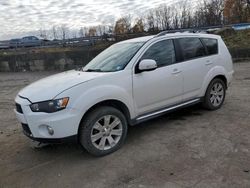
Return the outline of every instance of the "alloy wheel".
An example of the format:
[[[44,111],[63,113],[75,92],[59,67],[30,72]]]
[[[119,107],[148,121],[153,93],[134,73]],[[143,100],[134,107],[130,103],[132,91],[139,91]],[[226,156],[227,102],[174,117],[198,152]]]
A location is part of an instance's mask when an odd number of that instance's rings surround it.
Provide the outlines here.
[[[211,104],[215,107],[220,106],[223,101],[225,92],[223,87],[221,83],[216,82],[212,87],[210,93],[210,100]]]
[[[112,115],[105,115],[95,122],[91,132],[91,141],[92,143],[97,149],[102,150],[108,150],[112,148],[117,145],[122,136],[123,129],[121,120],[116,116]]]

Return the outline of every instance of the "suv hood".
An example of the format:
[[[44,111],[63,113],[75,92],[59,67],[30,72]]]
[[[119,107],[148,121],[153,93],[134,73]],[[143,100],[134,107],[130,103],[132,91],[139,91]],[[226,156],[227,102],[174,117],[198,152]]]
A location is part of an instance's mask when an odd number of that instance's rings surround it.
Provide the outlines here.
[[[43,79],[37,81],[29,85],[20,91],[18,95],[25,98],[29,99],[32,103],[37,102],[43,101],[50,100],[57,96],[60,93],[67,89],[82,83],[89,81],[98,77],[100,77],[109,73],[93,72],[84,72],[72,70],[50,76]]]

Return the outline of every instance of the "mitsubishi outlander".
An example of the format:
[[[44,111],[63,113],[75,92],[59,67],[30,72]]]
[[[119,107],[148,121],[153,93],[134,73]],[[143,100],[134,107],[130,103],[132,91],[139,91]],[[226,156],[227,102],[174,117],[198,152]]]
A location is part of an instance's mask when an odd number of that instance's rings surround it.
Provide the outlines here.
[[[16,106],[15,113],[22,126],[24,134],[34,140],[41,142],[57,142],[74,137],[90,153],[96,156],[103,156],[118,150],[124,142],[127,134],[128,125],[133,125],[158,116],[176,109],[199,103],[209,110],[216,110],[220,108],[224,101],[227,89],[232,79],[233,73],[233,67],[231,55],[220,36],[208,34],[192,33],[175,33],[169,34],[161,33],[155,36],[149,36],[132,39],[117,43],[106,49],[80,70],[71,70],[42,79],[31,84],[20,91],[15,100]]]

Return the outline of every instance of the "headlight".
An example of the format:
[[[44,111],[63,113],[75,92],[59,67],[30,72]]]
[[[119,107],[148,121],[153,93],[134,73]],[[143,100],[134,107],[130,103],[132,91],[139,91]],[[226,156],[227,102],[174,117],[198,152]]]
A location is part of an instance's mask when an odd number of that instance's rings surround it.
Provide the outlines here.
[[[58,99],[48,101],[40,102],[31,104],[30,107],[33,112],[42,112],[51,113],[65,109],[68,103],[69,99],[68,97],[64,98]]]

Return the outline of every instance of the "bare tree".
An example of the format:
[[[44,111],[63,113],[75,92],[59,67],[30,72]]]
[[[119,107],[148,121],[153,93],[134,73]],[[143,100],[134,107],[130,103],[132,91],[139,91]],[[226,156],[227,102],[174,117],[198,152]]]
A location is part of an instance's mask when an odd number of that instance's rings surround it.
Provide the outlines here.
[[[72,36],[75,40],[77,37],[77,32],[78,31],[74,30],[72,31],[71,32]]]
[[[138,19],[137,19],[135,24],[132,29],[133,33],[140,33],[144,32],[144,24],[142,19],[140,18]]]
[[[57,30],[56,26],[53,26],[52,28],[52,32],[53,38],[54,40],[58,38]]]
[[[47,31],[46,30],[41,28],[40,31],[40,37],[46,40],[47,40],[48,35],[47,37]]]
[[[162,27],[163,25],[163,30],[169,30],[171,26],[170,27],[171,23],[171,7],[170,7],[166,5],[165,5],[162,10],[161,13],[163,18],[162,22],[163,20]]]
[[[93,27],[90,27],[88,32],[89,36],[97,36],[97,30],[95,26],[91,26]]]
[[[113,25],[109,25],[108,28],[108,34],[110,34],[114,33],[114,28],[116,27],[112,24]]]
[[[152,9],[140,16],[140,18],[137,14],[137,19],[133,19],[132,15],[125,16],[117,20],[113,25],[109,26],[101,25],[89,27],[82,27],[77,33],[73,31],[69,32],[69,31],[65,25],[57,28],[53,26],[51,31],[54,39],[60,38],[61,37],[64,41],[70,33],[70,37],[76,37],[77,35],[81,37],[88,36],[104,36],[107,38],[111,33],[117,34],[138,33],[146,31],[155,33],[161,30],[198,27],[221,25],[225,23],[229,24],[231,23],[246,22],[250,22],[250,0],[204,0],[200,1],[195,7],[188,0],[184,0],[180,3],[169,5],[162,5],[158,8]],[[40,36],[46,39],[48,36],[46,30],[40,29]],[[134,24],[132,27],[132,21]]]
[[[79,31],[79,37],[83,38],[85,35],[85,33],[83,27],[81,27]]]
[[[68,34],[67,31],[67,27],[64,25],[62,25],[60,29],[61,29],[61,37],[64,42]]]
[[[172,11],[173,9],[172,13],[172,17],[173,29],[179,29],[180,18],[178,10],[178,7],[176,6],[172,6]]]
[[[195,26],[194,23],[194,21],[191,11],[188,11],[187,16],[187,28],[190,28]]]
[[[184,1],[179,5],[180,9],[179,7],[180,13],[180,17],[179,21],[180,25],[180,28],[187,28],[188,26],[187,27],[188,23],[187,25],[188,19],[188,12],[187,7],[188,9],[187,5],[187,1]]]
[[[129,15],[130,16],[123,17],[117,20],[115,25],[114,32],[116,34],[123,34],[130,33],[132,29],[131,28],[131,16]]]
[[[154,8],[155,21],[156,29],[157,27],[160,31],[162,28],[162,24],[163,20],[161,12],[162,12],[161,8],[160,7],[155,9]]]
[[[104,25],[98,25],[96,29],[97,29],[97,33],[99,36],[103,36],[105,34],[106,30],[106,26]]]
[[[131,23],[133,18],[132,15],[129,14],[129,15],[123,18],[124,20],[125,26],[127,30],[128,34],[129,33],[132,31],[132,27]]]
[[[146,18],[146,22],[148,29],[149,32],[153,32],[158,31],[158,28],[156,26],[156,20],[155,15],[153,11],[154,10],[150,10],[147,15]]]
[[[224,0],[214,0],[206,1],[204,0],[204,7],[206,19],[207,23],[205,24],[210,25],[218,25],[222,24],[222,18],[224,7]]]
[[[232,23],[245,22],[249,22],[250,20],[250,0],[225,0],[225,7],[224,16],[225,18],[227,23]]]
[[[197,27],[202,27],[207,25],[205,8],[203,2],[199,2],[198,6],[196,8],[193,18],[194,26]]]
[[[88,37],[89,35],[89,28],[87,27],[85,27],[83,28],[85,37]]]

